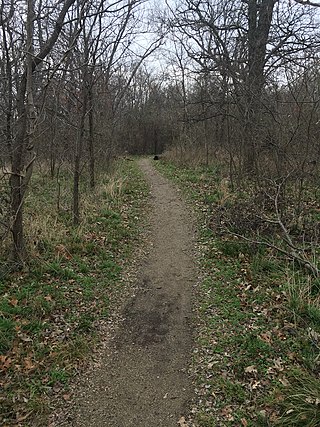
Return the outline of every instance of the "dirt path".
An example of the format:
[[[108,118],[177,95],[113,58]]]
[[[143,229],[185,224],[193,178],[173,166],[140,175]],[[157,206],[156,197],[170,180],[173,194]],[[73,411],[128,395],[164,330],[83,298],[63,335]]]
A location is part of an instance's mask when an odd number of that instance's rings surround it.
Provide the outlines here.
[[[124,318],[117,335],[103,357],[102,367],[95,370],[88,382],[79,392],[76,407],[70,417],[57,425],[83,427],[149,427],[155,425],[162,427],[177,426],[179,418],[188,412],[188,404],[192,395],[192,385],[187,373],[192,351],[191,314],[191,292],[196,276],[192,253],[194,243],[191,222],[186,206],[177,192],[170,183],[155,170],[151,160],[143,159],[139,163],[151,186],[151,193],[153,206],[151,216],[151,238],[149,254],[142,262],[138,286],[139,290],[125,309]]]

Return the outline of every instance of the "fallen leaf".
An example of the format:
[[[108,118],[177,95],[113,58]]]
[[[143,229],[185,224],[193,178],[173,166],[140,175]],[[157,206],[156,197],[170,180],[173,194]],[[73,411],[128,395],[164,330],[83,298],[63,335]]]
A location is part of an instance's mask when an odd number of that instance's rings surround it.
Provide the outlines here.
[[[22,333],[18,335],[21,340],[25,342],[32,342],[32,339],[28,336]]]
[[[315,402],[314,398],[310,397],[307,397],[305,400],[306,403],[314,404]]]
[[[266,343],[270,345],[271,345],[272,341],[271,332],[266,332],[259,335],[259,338]]]
[[[24,359],[24,368],[28,371],[35,369],[35,366],[30,357],[28,357]]]
[[[57,256],[62,257],[68,260],[71,260],[72,258],[71,254],[70,253],[66,247],[62,244],[58,244],[55,248],[55,252]]]
[[[221,414],[229,421],[233,421],[234,419],[235,418],[231,415],[232,413],[232,409],[230,405],[228,405],[221,410]]]
[[[278,370],[279,371],[283,371],[282,360],[281,358],[277,358],[279,359],[275,359],[274,362],[274,368]]]
[[[297,354],[294,352],[288,352],[287,355],[288,356],[290,360],[295,360],[297,358]]]
[[[286,386],[286,387],[290,385],[289,381],[284,377],[280,378],[279,379],[280,383],[285,386]]]
[[[309,335],[312,341],[318,344],[319,342],[320,344],[320,334],[315,331],[312,329],[309,330]]]
[[[258,388],[261,384],[261,382],[259,381],[254,381],[252,385],[251,384],[251,389],[254,390]]]
[[[256,369],[255,365],[250,365],[252,366],[249,366],[244,369],[245,373],[257,373],[257,369]]]
[[[16,414],[18,415],[16,415],[16,419],[19,423],[20,422],[25,420],[32,414],[33,410],[23,415]]]
[[[9,301],[12,306],[15,307],[18,305],[18,300],[14,298]]]
[[[241,421],[241,423],[243,427],[247,427],[248,425],[248,423],[246,419],[244,418],[242,418]]]
[[[57,393],[61,391],[61,385],[59,383],[55,383],[57,384],[54,384],[52,388],[55,393]]]
[[[176,423],[178,424],[182,427],[188,427],[188,426],[186,422],[185,417],[181,417],[179,421]]]
[[[12,362],[12,360],[11,359],[4,355],[0,355],[0,370],[3,371],[9,368]]]

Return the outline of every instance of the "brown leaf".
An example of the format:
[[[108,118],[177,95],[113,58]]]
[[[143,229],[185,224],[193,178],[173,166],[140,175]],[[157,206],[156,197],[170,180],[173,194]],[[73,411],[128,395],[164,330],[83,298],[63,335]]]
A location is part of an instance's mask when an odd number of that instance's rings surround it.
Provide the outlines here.
[[[232,415],[232,409],[230,405],[228,405],[221,410],[221,414],[229,421],[233,421],[234,419],[234,417]]]
[[[72,256],[66,247],[62,244],[58,244],[55,248],[55,252],[57,256],[64,258],[68,260],[71,260],[72,258]]]
[[[257,373],[257,369],[256,369],[255,365],[250,365],[252,366],[249,366],[244,369],[245,373]]]
[[[28,336],[25,334],[22,333],[18,335],[21,340],[25,342],[32,342],[32,339]]]
[[[260,339],[270,345],[271,345],[272,341],[271,332],[268,331],[268,332],[263,333],[260,335],[259,336]]]
[[[251,389],[254,390],[258,388],[261,384],[261,382],[259,381],[254,381],[251,385]]]
[[[188,427],[187,423],[186,422],[185,417],[181,417],[177,423],[178,424],[182,427]]]
[[[24,366],[25,370],[30,371],[34,369],[35,369],[36,366],[35,366],[30,357],[28,357],[24,359]]]
[[[282,384],[287,387],[288,386],[290,385],[289,381],[284,377],[283,378],[279,378],[279,380],[281,383]]]
[[[16,417],[17,422],[20,422],[25,420],[32,414],[33,410],[23,415],[21,415],[17,414]]]
[[[241,421],[241,423],[243,427],[247,427],[248,425],[248,423],[246,419],[244,418],[242,418]]]
[[[12,360],[6,356],[4,355],[0,355],[0,370],[3,371],[7,370],[10,366],[12,362]]]
[[[9,301],[12,306],[15,307],[18,305],[18,300],[15,298],[13,298]]]
[[[281,358],[276,359],[274,361],[274,365],[273,367],[279,371],[283,371],[282,361]]]
[[[316,343],[320,343],[320,334],[315,331],[312,329],[309,330],[309,335],[313,342],[314,341]]]
[[[288,352],[287,355],[290,360],[295,360],[297,358],[297,354],[294,352]]]
[[[276,422],[278,419],[278,414],[276,412],[272,412],[269,417],[269,420],[272,422]]]

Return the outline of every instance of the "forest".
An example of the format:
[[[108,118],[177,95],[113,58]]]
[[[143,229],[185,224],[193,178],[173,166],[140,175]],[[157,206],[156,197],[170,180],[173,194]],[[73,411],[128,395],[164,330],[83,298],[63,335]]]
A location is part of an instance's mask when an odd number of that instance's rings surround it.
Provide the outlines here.
[[[0,368],[2,389],[0,418],[4,426],[45,426],[53,396],[69,401],[68,382],[99,339],[98,322],[107,318],[123,297],[118,283],[128,259],[133,259],[147,213],[149,188],[136,163],[141,156],[160,157],[153,166],[180,187],[201,218],[201,240],[207,259],[202,265],[211,281],[218,260],[233,289],[241,286],[239,304],[254,308],[261,299],[259,324],[246,331],[262,327],[257,343],[224,341],[234,354],[240,346],[245,354],[239,364],[244,379],[227,379],[218,386],[229,390],[230,404],[209,411],[214,385],[208,386],[207,370],[200,370],[207,409],[197,407],[197,417],[180,421],[181,426],[319,426],[320,420],[320,5],[316,0],[175,0],[156,3],[150,0],[0,0],[0,294]],[[248,351],[255,358],[267,353],[275,365],[262,364],[260,369],[273,378],[259,380],[255,359],[248,361]],[[210,311],[201,310],[206,331],[198,338],[205,342],[217,325],[209,324]],[[250,396],[234,403],[233,399],[250,376]],[[198,365],[213,365],[200,350]],[[235,302],[232,289],[219,297]],[[205,293],[199,299],[209,308],[210,303],[202,298],[214,298]],[[275,357],[279,351],[290,366],[286,375],[286,362]]]

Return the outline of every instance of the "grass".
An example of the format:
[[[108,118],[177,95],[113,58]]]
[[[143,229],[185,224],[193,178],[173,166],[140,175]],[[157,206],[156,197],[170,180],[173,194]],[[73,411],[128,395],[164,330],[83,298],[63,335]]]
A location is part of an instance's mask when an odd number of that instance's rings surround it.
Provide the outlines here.
[[[57,211],[57,182],[36,173],[34,177],[26,204],[25,215],[28,244],[31,255],[29,265],[22,271],[9,274],[3,269],[0,284],[0,368],[2,375],[1,385],[3,392],[0,398],[0,424],[5,426],[16,425],[30,426],[35,418],[40,419],[40,425],[47,425],[46,418],[52,397],[66,393],[69,379],[89,358],[99,332],[99,324],[104,321],[117,306],[123,293],[121,275],[124,267],[133,255],[133,248],[137,245],[148,193],[147,186],[134,162],[120,161],[112,175],[101,175],[94,193],[82,182],[82,222],[78,228],[74,228],[69,210],[71,177],[67,172],[61,173],[59,179],[59,211]]]
[[[229,235],[216,233],[212,225],[217,205],[236,204],[237,198],[244,199],[246,194],[232,193],[223,183],[218,168],[198,166],[191,169],[185,166],[176,167],[173,163],[159,162],[156,167],[182,187],[198,215],[200,259],[202,278],[197,296],[197,337],[193,366],[196,376],[196,388],[198,396],[190,423],[199,427],[228,426],[260,427],[267,426],[303,426],[314,427],[320,425],[319,409],[320,365],[320,329],[318,281],[285,260],[269,248],[253,245]]]
[[[313,427],[319,426],[320,414],[320,382],[315,378],[297,375],[298,376],[293,376],[291,386],[285,391],[283,405],[285,410],[280,420],[282,426]]]

